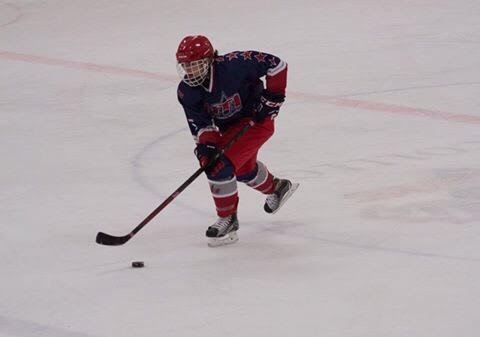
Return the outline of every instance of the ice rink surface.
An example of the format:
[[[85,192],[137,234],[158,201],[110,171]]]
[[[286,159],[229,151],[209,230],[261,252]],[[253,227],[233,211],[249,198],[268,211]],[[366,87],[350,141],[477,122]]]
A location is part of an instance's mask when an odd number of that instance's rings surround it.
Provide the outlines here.
[[[478,337],[480,323],[480,2],[464,0],[372,1],[208,1],[52,1],[0,1],[0,337],[204,337],[221,336],[244,337]],[[203,232],[216,219],[205,176],[198,179],[134,238],[122,247],[104,247],[93,242],[98,230],[124,236],[197,169],[191,136],[176,96],[177,77],[174,56],[178,43],[186,34],[206,34],[221,54],[236,50],[258,50],[276,54],[289,63],[288,98],[277,120],[277,132],[259,155],[273,173],[302,183],[298,190],[281,211],[272,216],[263,212],[264,196],[240,185],[240,240],[236,245],[208,249]],[[129,267],[132,260],[145,260],[145,268],[136,270]]]

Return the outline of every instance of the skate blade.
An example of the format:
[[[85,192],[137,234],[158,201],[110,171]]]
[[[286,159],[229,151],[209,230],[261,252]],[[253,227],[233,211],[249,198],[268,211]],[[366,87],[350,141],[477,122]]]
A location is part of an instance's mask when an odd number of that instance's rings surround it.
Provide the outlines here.
[[[271,213],[272,214],[274,214],[279,211],[279,210],[282,206],[291,196],[297,189],[299,187],[299,183],[292,183],[292,187],[289,190],[285,195],[281,202],[280,203],[278,208]]]
[[[236,232],[236,231],[227,234],[221,237],[211,238],[207,238],[207,243],[209,247],[218,247],[220,246],[232,244],[238,241],[238,236]]]

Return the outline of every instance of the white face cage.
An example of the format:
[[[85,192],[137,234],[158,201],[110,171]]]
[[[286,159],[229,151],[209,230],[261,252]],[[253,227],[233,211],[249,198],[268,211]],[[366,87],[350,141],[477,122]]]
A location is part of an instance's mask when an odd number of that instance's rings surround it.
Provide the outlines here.
[[[177,71],[182,81],[188,85],[192,87],[197,86],[203,83],[208,74],[209,68],[212,60],[208,58],[204,58],[204,59],[188,62],[177,63]]]

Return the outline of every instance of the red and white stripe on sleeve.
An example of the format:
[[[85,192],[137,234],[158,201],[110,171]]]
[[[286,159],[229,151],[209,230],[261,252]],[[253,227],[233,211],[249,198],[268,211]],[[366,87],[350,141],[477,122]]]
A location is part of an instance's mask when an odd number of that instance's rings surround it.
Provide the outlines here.
[[[287,73],[288,67],[287,63],[281,60],[274,68],[270,68],[267,72],[266,81],[266,89],[272,93],[285,94],[287,83]]]

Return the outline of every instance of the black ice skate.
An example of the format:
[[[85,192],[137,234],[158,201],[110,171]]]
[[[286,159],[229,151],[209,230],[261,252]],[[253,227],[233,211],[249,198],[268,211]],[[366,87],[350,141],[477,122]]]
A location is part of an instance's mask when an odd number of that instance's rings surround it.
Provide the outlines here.
[[[239,240],[236,232],[239,228],[239,223],[237,217],[235,213],[227,217],[222,218],[218,218],[216,222],[207,229],[206,234],[208,241],[208,246],[215,247],[234,243]]]
[[[289,180],[285,179],[274,178],[274,183],[275,189],[273,194],[267,196],[264,207],[264,210],[268,213],[276,213],[281,207],[295,191],[299,185],[298,183],[293,183]]]

